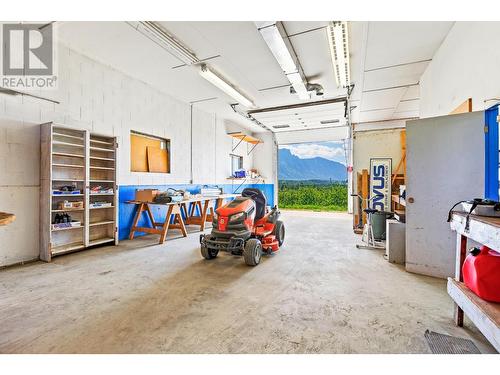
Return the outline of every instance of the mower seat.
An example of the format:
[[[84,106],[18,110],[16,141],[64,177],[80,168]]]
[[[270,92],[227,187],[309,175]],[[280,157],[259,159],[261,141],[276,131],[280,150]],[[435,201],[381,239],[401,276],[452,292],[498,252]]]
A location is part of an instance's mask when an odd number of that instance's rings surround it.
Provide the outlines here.
[[[363,210],[366,214],[372,214],[378,212],[378,210],[377,209],[367,208]]]
[[[267,203],[265,195],[263,194],[261,190],[254,188],[245,188],[242,192],[242,196],[250,198],[255,202],[256,208],[255,220],[258,220],[265,216],[265,211],[266,203]]]

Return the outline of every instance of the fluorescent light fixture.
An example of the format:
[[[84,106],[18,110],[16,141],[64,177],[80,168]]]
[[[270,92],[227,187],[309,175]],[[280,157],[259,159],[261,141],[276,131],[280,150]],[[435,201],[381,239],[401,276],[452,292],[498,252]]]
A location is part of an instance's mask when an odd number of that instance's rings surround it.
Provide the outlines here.
[[[150,21],[139,21],[137,22],[126,22],[131,26],[177,58],[187,65],[192,65],[200,62],[200,61],[193,52],[179,41],[162,26],[156,22]]]
[[[254,22],[264,40],[295,90],[301,100],[305,100],[310,99],[310,95],[307,90],[306,85],[300,71],[298,60],[292,48],[287,45],[288,39],[283,27],[280,22],[272,21],[265,21],[261,22]]]
[[[292,85],[296,93],[298,94],[299,98],[305,100],[310,98],[309,94],[303,81],[301,76],[299,72],[295,72],[286,75],[288,79]]]
[[[348,41],[348,31],[347,22],[341,21],[332,21],[328,27],[328,37],[334,73],[338,87],[347,87],[350,82],[349,50]]]
[[[254,103],[233,87],[233,86],[211,70],[204,64],[201,64],[200,75],[215,86],[237,101],[238,103],[243,105],[248,108],[249,107],[253,107]]]

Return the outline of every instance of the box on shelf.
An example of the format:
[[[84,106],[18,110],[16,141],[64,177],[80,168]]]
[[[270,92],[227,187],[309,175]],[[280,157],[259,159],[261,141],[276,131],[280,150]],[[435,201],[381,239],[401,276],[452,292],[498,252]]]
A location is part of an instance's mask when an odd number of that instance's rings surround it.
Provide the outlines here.
[[[66,209],[70,209],[83,208],[84,206],[84,205],[83,201],[74,201],[74,202],[64,200],[66,201],[58,202],[57,208],[60,210]]]
[[[200,191],[202,196],[217,196],[222,194],[223,192],[222,188],[220,188],[217,186],[203,186]]]
[[[145,202],[154,202],[154,200],[157,194],[158,194],[158,190],[156,189],[137,189],[135,193],[135,199],[136,201]]]
[[[90,194],[94,195],[101,194],[113,194],[115,189],[106,187],[99,186],[95,186],[90,189]]]
[[[234,172],[233,176],[236,178],[245,178],[246,176],[246,171],[242,169],[240,170],[238,170]]]
[[[101,208],[110,207],[112,206],[112,202],[92,202],[94,203],[90,203],[89,206],[91,208]]]
[[[53,195],[76,195],[81,194],[81,190],[65,191],[57,189],[54,189],[53,191]]]
[[[52,229],[61,229],[73,227],[79,227],[81,226],[81,222],[79,221],[73,221],[69,223],[62,223],[52,224]]]

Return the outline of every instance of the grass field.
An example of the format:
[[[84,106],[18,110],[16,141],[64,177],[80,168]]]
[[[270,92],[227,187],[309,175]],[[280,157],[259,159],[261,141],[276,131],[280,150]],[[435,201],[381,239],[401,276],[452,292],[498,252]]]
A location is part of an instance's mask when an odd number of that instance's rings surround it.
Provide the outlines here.
[[[347,184],[342,182],[312,181],[291,181],[285,180],[279,182],[279,190],[278,194],[279,202],[279,207],[285,209],[298,209],[322,211],[347,211]]]

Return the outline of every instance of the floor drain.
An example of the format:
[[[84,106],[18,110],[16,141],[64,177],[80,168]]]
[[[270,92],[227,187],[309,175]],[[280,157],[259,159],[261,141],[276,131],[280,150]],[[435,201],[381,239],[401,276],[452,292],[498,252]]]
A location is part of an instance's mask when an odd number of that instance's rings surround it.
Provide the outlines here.
[[[481,354],[477,347],[471,340],[447,335],[427,330],[424,335],[426,339],[430,349],[433,354]]]

